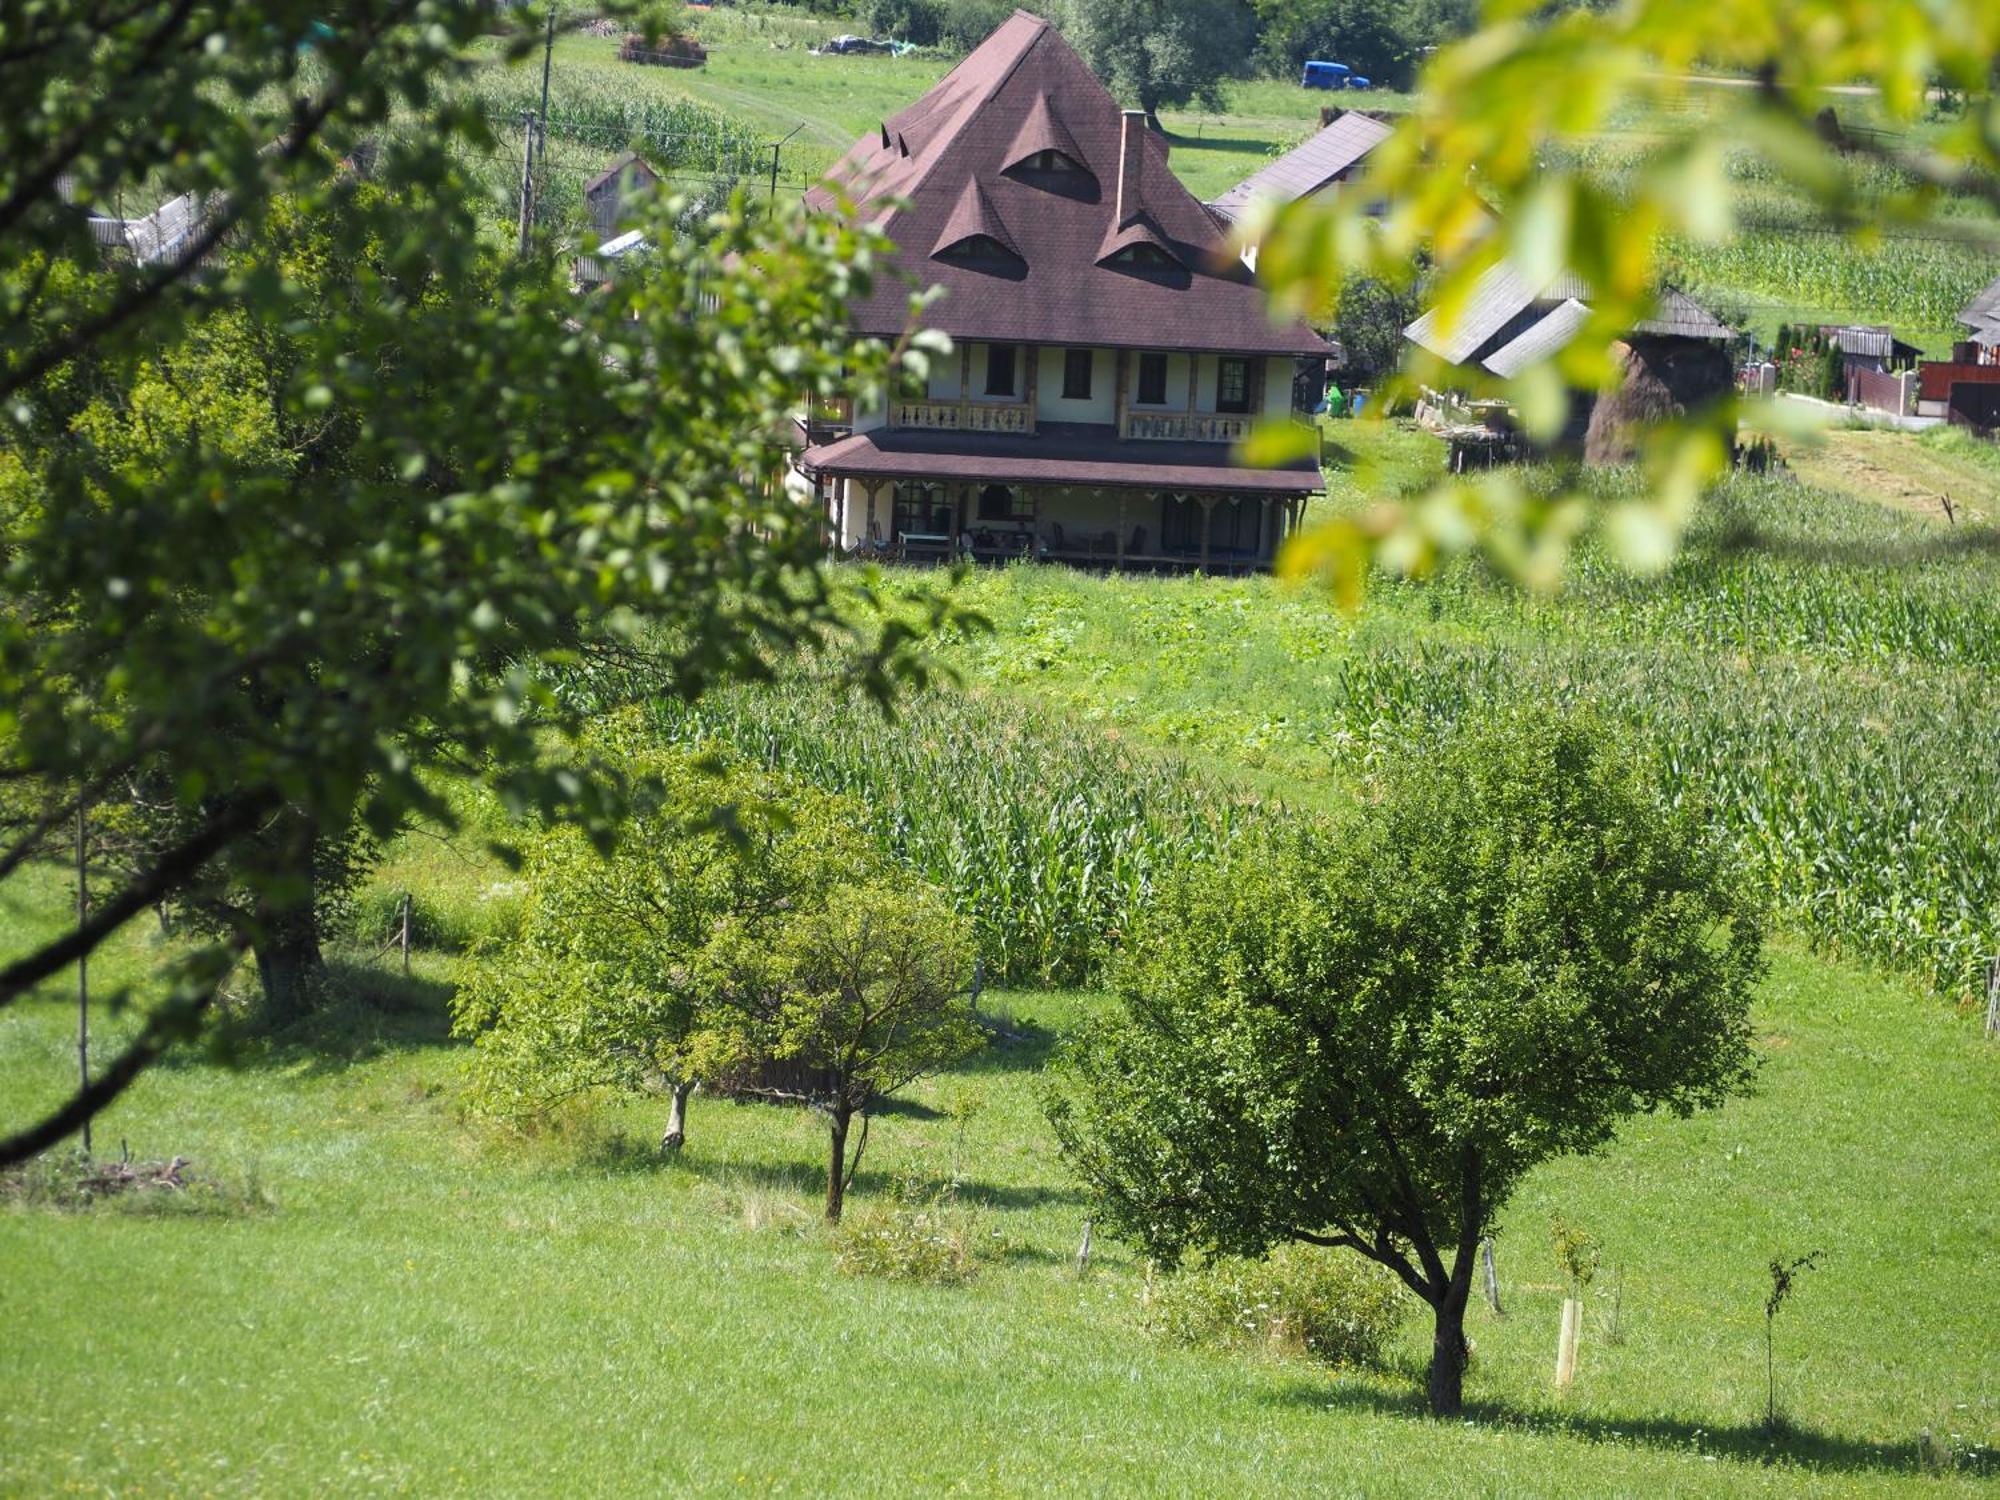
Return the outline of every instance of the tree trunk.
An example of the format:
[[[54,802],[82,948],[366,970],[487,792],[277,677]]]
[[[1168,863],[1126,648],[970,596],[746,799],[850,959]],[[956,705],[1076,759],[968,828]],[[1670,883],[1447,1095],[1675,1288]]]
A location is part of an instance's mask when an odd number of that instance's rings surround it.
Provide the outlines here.
[[[677,1082],[672,1085],[669,1121],[659,1149],[666,1152],[678,1151],[684,1144],[687,1101],[695,1086],[694,1081]]]
[[[1456,1278],[1446,1287],[1442,1300],[1434,1304],[1435,1324],[1433,1352],[1429,1373],[1427,1393],[1431,1413],[1438,1416],[1454,1415],[1461,1411],[1466,1350],[1464,1327],[1467,1291]]]
[[[828,1222],[837,1223],[841,1220],[846,1181],[845,1164],[847,1141],[853,1108],[843,1103],[835,1108],[830,1118],[830,1144],[825,1213]]]
[[[289,811],[284,814],[279,857],[288,867],[285,876],[288,888],[281,895],[263,894],[256,899],[251,926],[252,951],[257,965],[267,1018],[280,1025],[299,1019],[315,1008],[324,986],[326,970],[320,942],[316,905],[317,889],[315,862],[317,831],[307,820]]]
[[[309,1013],[315,1007],[324,984],[325,970],[313,900],[309,893],[301,904],[260,910],[252,947],[259,974],[267,1017],[278,1024],[293,1021]]]

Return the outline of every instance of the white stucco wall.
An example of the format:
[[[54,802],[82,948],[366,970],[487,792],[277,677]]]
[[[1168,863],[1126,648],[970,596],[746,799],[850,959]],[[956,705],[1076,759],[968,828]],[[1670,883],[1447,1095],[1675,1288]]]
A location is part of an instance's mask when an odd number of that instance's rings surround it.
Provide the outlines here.
[[[1265,359],[1262,414],[1268,418],[1284,418],[1290,414],[1293,382],[1296,365],[1293,359],[1284,356]]]
[[[1089,399],[1073,400],[1063,398],[1063,378],[1067,351],[1059,347],[1044,347],[1039,350],[1036,396],[1036,420],[1105,424],[1115,422],[1116,404],[1116,352],[1105,349],[1092,350],[1092,375]]]

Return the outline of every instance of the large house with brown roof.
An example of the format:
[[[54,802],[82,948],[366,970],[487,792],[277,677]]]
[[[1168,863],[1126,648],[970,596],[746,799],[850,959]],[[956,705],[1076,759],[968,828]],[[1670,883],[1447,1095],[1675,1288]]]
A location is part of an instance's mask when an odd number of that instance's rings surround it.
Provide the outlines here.
[[[935,361],[928,383],[879,406],[802,417],[806,445],[797,462],[824,501],[842,549],[1034,557],[1132,567],[1264,567],[1322,478],[1312,459],[1277,467],[1249,463],[1237,446],[1259,420],[1288,418],[1300,360],[1323,362],[1332,347],[1299,322],[1273,320],[1262,292],[1209,213],[1169,170],[1167,146],[1137,112],[1123,112],[1048,21],[1019,10],[926,95],[855,144],[808,204],[831,213],[847,198],[897,245],[893,269],[852,312],[856,335],[893,340],[906,330],[908,281],[943,289],[924,321],[951,336],[955,352]]]

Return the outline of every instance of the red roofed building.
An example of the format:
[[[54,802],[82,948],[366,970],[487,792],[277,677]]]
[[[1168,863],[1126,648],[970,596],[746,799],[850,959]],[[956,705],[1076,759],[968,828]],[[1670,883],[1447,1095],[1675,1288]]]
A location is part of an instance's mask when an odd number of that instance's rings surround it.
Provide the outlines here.
[[[1322,478],[1311,458],[1278,468],[1247,463],[1237,445],[1260,419],[1288,417],[1299,361],[1322,362],[1333,349],[1301,323],[1272,320],[1264,295],[1205,209],[1170,172],[1165,141],[1115,102],[1049,22],[1019,10],[926,95],[857,143],[807,202],[832,212],[845,194],[898,245],[893,268],[853,310],[856,333],[891,340],[906,331],[908,279],[943,289],[924,319],[953,338],[954,353],[935,360],[927,388],[835,422],[811,420],[799,465],[825,499],[843,549],[1037,556],[1124,566],[1264,567]]]

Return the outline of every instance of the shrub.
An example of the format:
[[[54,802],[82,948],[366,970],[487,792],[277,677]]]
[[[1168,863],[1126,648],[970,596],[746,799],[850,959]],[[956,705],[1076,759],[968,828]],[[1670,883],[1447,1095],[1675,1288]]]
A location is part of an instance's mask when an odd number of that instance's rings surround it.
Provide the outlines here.
[[[956,1205],[955,1194],[949,1186],[927,1191],[907,1182],[899,1183],[893,1201],[844,1221],[836,1237],[835,1266],[844,1273],[939,1285],[962,1285],[977,1272],[973,1248],[974,1216]]]
[[[1261,1260],[1225,1258],[1171,1276],[1156,1284],[1147,1309],[1148,1327],[1179,1343],[1263,1348],[1306,1355],[1331,1367],[1380,1365],[1386,1345],[1412,1300],[1391,1273],[1354,1255],[1289,1244]]]

